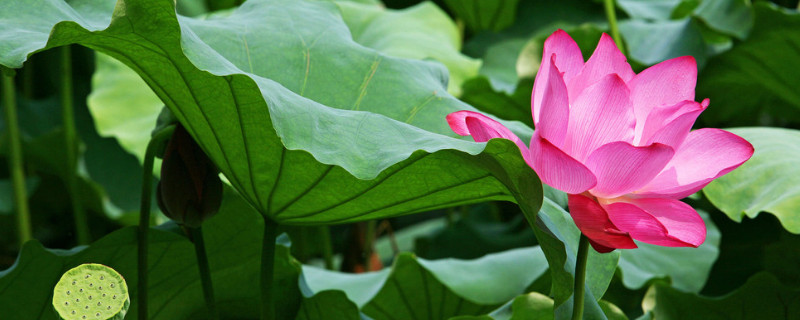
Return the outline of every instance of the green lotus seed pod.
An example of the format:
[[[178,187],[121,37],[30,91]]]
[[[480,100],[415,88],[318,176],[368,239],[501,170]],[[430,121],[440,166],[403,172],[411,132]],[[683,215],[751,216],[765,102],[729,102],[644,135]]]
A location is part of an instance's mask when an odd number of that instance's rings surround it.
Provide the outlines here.
[[[53,305],[60,318],[66,320],[123,320],[130,304],[127,285],[123,277],[112,268],[99,264],[82,264],[65,272],[55,287],[53,297]]]

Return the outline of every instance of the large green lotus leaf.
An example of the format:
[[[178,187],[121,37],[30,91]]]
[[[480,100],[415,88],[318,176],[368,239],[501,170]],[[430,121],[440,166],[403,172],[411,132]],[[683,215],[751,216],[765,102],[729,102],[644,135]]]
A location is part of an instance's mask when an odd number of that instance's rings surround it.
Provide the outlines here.
[[[445,12],[431,2],[424,2],[408,8],[400,10],[385,9],[382,5],[359,4],[355,2],[340,1],[336,4],[341,8],[342,17],[350,30],[353,40],[360,44],[390,56],[414,59],[434,59],[444,64],[449,72],[449,82],[447,86],[448,91],[458,97],[461,93],[461,86],[464,81],[477,75],[481,64],[480,60],[471,58],[460,53],[461,45],[461,37],[456,25]]]
[[[23,248],[14,266],[0,273],[0,315],[9,319],[59,319],[51,306],[52,288],[66,270],[83,263],[100,263],[114,268],[125,278],[132,297],[137,297],[137,228],[127,227],[108,234],[87,247],[80,247],[70,250],[47,250],[37,241],[28,242]],[[221,312],[229,317],[240,318],[254,318],[258,317],[260,289],[252,284],[254,279],[258,279],[263,228],[263,218],[235,193],[228,189],[218,215],[204,223],[203,230],[216,298]],[[149,237],[149,319],[196,319],[206,312],[194,249],[186,237],[164,229],[151,229]],[[276,256],[276,282],[279,286],[279,312],[288,319],[292,319],[300,306],[301,296],[297,283],[301,265],[289,256],[289,248],[278,244]],[[127,317],[137,319],[137,304],[132,302]]]
[[[425,295],[442,297],[447,305],[440,310],[454,311],[459,303],[468,303],[484,306],[493,306],[488,311],[520,294],[535,280],[543,275],[547,269],[547,263],[539,246],[506,251],[471,260],[446,259],[440,260],[428,260],[416,258],[409,254],[401,254],[391,269],[356,275],[330,271],[308,266],[303,266],[303,281],[311,292],[321,292],[325,290],[343,290],[349,298],[365,311],[369,309],[374,311],[385,305],[397,305],[402,308],[403,299],[420,299]],[[423,304],[431,303],[431,307],[438,307],[438,298],[430,302],[419,302]],[[391,292],[400,286],[400,297]],[[418,312],[410,309],[398,312]]]
[[[800,71],[800,64],[796,63],[800,58],[800,35],[796,31],[800,26],[800,15],[794,10],[783,9],[766,2],[759,2],[754,5],[755,17],[753,28],[746,41],[738,44],[729,51],[713,58],[698,78],[697,97],[710,97],[712,104],[700,119],[706,123],[716,126],[747,126],[759,124],[771,116],[776,124],[783,124],[789,121],[798,121],[797,111],[800,106],[800,94],[795,85],[797,75]]]
[[[785,286],[769,273],[759,273],[752,277],[740,288],[727,296],[716,298],[698,296],[694,294],[682,292],[676,289],[660,283],[655,284],[650,290],[643,304],[646,312],[650,310],[653,319],[666,320],[676,319],[687,320],[701,319],[706,320],[753,319],[796,319],[800,312],[800,290]]]
[[[680,248],[664,247],[637,242],[639,249],[621,250],[619,265],[622,275],[622,282],[627,288],[634,289],[642,288],[650,279],[669,277],[672,287],[687,292],[699,292],[705,285],[712,267],[718,258],[721,234],[707,213],[699,211],[706,225],[707,233],[705,242],[697,248]]]
[[[800,155],[800,131],[788,129],[772,128],[738,128],[729,130],[749,141],[755,147],[755,152],[751,159],[735,170],[709,184],[703,191],[710,201],[733,220],[739,222],[745,216],[753,218],[763,211],[771,213],[777,217],[786,230],[796,234],[800,233],[800,175],[794,173],[798,170],[796,162]]]
[[[501,304],[489,304],[475,302],[458,295],[451,289],[438,280],[432,272],[415,261],[413,256],[409,254],[401,254],[396,259],[391,272],[380,291],[362,308],[362,312],[376,320],[387,319],[403,319],[438,320],[460,315],[476,315],[483,314],[497,307]]]
[[[393,216],[466,203],[490,200],[513,200],[534,210],[539,207],[542,192],[534,172],[525,164],[513,142],[497,140],[486,144],[457,140],[444,119],[449,112],[471,108],[446,93],[446,70],[437,63],[389,57],[354,42],[335,5],[324,2],[273,0],[249,1],[231,13],[201,19],[176,17],[172,1],[122,1],[115,7],[110,26],[111,5],[105,2],[77,3],[73,8],[63,3],[30,1],[4,2],[0,12],[0,39],[13,39],[3,45],[27,43],[26,50],[0,51],[0,64],[16,68],[33,51],[77,42],[118,59],[136,71],[190,131],[236,189],[260,212],[283,224],[310,224],[337,223]],[[525,139],[532,130],[518,123],[507,123]]]

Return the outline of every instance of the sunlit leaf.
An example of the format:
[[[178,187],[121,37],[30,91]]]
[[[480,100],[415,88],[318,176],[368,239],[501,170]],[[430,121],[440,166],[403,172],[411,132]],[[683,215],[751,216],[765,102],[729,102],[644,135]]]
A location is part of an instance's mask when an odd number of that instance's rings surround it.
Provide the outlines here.
[[[447,14],[431,2],[424,2],[402,10],[396,10],[386,9],[379,5],[358,4],[354,2],[342,1],[337,3],[342,12],[342,17],[350,30],[354,41],[360,44],[390,56],[414,59],[432,59],[443,63],[449,71],[449,81],[447,87],[447,91],[457,96],[461,95],[461,87],[463,82],[477,75],[481,64],[480,60],[470,58],[460,53],[461,40],[457,27]]]
[[[103,54],[96,54],[96,69],[92,79],[92,91],[88,98],[87,103],[97,130],[102,137],[114,137],[124,149],[136,156],[140,163],[143,161],[146,148],[151,136],[151,132],[155,127],[158,115],[164,104],[151,90],[138,74],[123,64]]]
[[[747,140],[756,148],[753,157],[736,170],[716,180],[703,189],[704,193],[713,204],[735,221],[741,221],[744,216],[753,218],[761,212],[768,212],[776,216],[786,230],[796,234],[800,233],[800,175],[794,174],[798,167],[795,162],[800,156],[800,131],[787,129],[771,128],[739,128],[729,130]]]
[[[307,266],[303,267],[303,283],[312,292],[321,292],[325,290],[341,290],[367,314],[376,319],[383,319],[387,313],[410,316],[413,314],[421,318],[440,319],[450,316],[469,314],[475,315],[485,313],[506,302],[523,292],[534,280],[542,276],[548,267],[540,247],[517,249],[489,255],[473,260],[459,260],[455,259],[429,260],[415,258],[409,254],[401,254],[391,268],[378,272],[354,275],[329,271]],[[402,301],[416,301],[409,306]],[[429,315],[427,307],[432,308]]]

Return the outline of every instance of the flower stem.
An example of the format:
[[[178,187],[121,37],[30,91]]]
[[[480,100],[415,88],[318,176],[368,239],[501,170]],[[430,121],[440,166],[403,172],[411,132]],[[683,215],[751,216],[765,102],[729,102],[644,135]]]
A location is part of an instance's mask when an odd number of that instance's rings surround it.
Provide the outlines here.
[[[2,91],[9,144],[9,159],[8,163],[13,187],[14,205],[16,209],[18,236],[20,246],[32,238],[32,233],[23,166],[24,166],[21,144],[20,132],[17,118],[14,77],[15,71],[4,67],[0,66],[2,73]]]
[[[148,233],[150,225],[150,213],[152,194],[152,184],[154,160],[156,153],[171,136],[175,129],[174,124],[161,130],[154,135],[148,144],[144,158],[142,186],[138,235],[138,320],[148,320],[148,298],[147,294],[148,264],[147,260],[148,256]]]
[[[573,297],[573,309],[572,320],[581,320],[583,315],[584,307],[585,283],[586,268],[588,255],[588,250],[589,244],[588,239],[585,235],[581,234],[579,242],[578,252],[576,264]]]
[[[64,132],[64,140],[66,151],[67,172],[65,177],[75,224],[75,231],[78,245],[84,245],[90,243],[90,232],[87,216],[82,204],[78,185],[77,170],[77,136],[74,118],[72,72],[71,47],[68,45],[60,48],[61,64],[61,95],[62,117],[62,124]]]
[[[625,49],[618,28],[616,14],[615,9],[614,0],[604,0],[605,10],[610,29],[611,34],[618,48],[623,55],[625,55]]]
[[[190,233],[191,239],[194,244],[201,280],[205,300],[209,313],[209,319],[215,320],[219,319],[219,314],[216,307],[209,265],[207,256],[201,227],[196,228],[188,228]]]
[[[276,320],[276,314],[273,285],[275,252],[276,246],[275,242],[277,234],[277,223],[264,215],[264,234],[262,246],[261,279],[261,320]]]
[[[327,270],[334,270],[332,239],[331,240],[330,228],[327,226],[320,226],[319,228],[320,236],[322,240],[322,248],[324,263]]]

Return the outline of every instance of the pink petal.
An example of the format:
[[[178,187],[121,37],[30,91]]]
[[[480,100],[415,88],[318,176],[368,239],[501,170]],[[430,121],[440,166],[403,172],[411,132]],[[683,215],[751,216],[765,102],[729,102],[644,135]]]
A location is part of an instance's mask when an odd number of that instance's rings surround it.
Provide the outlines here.
[[[602,145],[615,141],[626,141],[631,142],[634,136],[635,120],[629,97],[629,92],[623,80],[617,74],[611,74],[604,77],[598,82],[588,88],[573,102],[569,111],[569,124],[567,140],[564,146],[568,153],[580,161],[584,161],[589,154]]]
[[[542,73],[549,73],[545,84],[540,113],[539,121],[536,127],[542,137],[546,139],[558,147],[562,147],[566,136],[569,116],[569,103],[566,85],[564,83],[562,76],[556,68],[553,58],[547,70],[541,70]]]
[[[528,162],[537,173],[543,182],[555,188],[568,193],[581,193],[595,186],[596,180],[591,171],[582,164],[539,135],[539,130],[536,130],[532,138],[530,148],[530,157],[531,161]]]
[[[447,115],[446,119],[452,130],[456,133],[463,136],[471,135],[476,142],[485,142],[493,138],[503,138],[513,141],[519,147],[526,162],[530,164],[529,151],[527,147],[514,133],[498,122],[480,113],[464,110],[466,111],[458,111]]]
[[[639,196],[679,199],[690,195],[700,190],[713,180],[733,170],[749,159],[754,151],[753,146],[742,138],[732,133],[718,129],[706,128],[690,132],[687,137],[665,169],[647,185],[636,192]]]
[[[690,206],[678,200],[670,199],[648,198],[646,199],[629,199],[624,202],[616,202],[604,205],[610,219],[620,230],[629,233],[632,238],[644,242],[656,245],[672,247],[697,247],[704,242],[706,235],[706,230],[704,222],[697,212]]]
[[[614,198],[634,191],[648,184],[670,161],[675,153],[673,149],[666,145],[656,143],[646,147],[637,147],[625,142],[612,142],[599,148],[589,156],[586,165],[594,174],[598,180],[597,184],[590,192],[597,197],[606,198]]]
[[[637,247],[629,235],[621,231],[613,224],[605,210],[594,200],[583,195],[575,194],[568,194],[568,203],[570,214],[579,230],[590,239],[592,245],[597,251],[602,253],[611,251],[615,248],[626,249],[636,248]]]
[[[594,52],[582,69],[575,77],[571,79],[568,86],[570,97],[570,101],[574,101],[584,89],[598,81],[608,74],[616,73],[624,82],[631,80],[635,75],[626,58],[619,50],[611,37],[607,34],[603,33]]]
[[[697,71],[696,60],[690,56],[684,56],[664,61],[641,72],[628,82],[631,92],[631,97],[635,110],[637,121],[644,122],[653,108],[664,105],[673,105],[684,100],[694,100]]]
[[[701,104],[691,100],[686,100],[670,106],[664,105],[654,108],[649,114],[645,123],[637,123],[636,132],[634,140],[634,145],[648,145],[655,142],[666,144],[677,149],[689,133],[697,117],[709,106],[709,99],[705,99]]]
[[[564,31],[560,29],[549,36],[545,41],[543,50],[542,59],[539,70],[550,70],[551,59],[554,59],[557,70],[563,73],[564,82],[566,83],[579,72],[584,63],[583,57],[579,47],[571,37]],[[539,113],[545,93],[545,88],[548,81],[549,72],[537,72],[532,93],[532,99],[531,101],[534,123],[538,125],[539,119]]]

